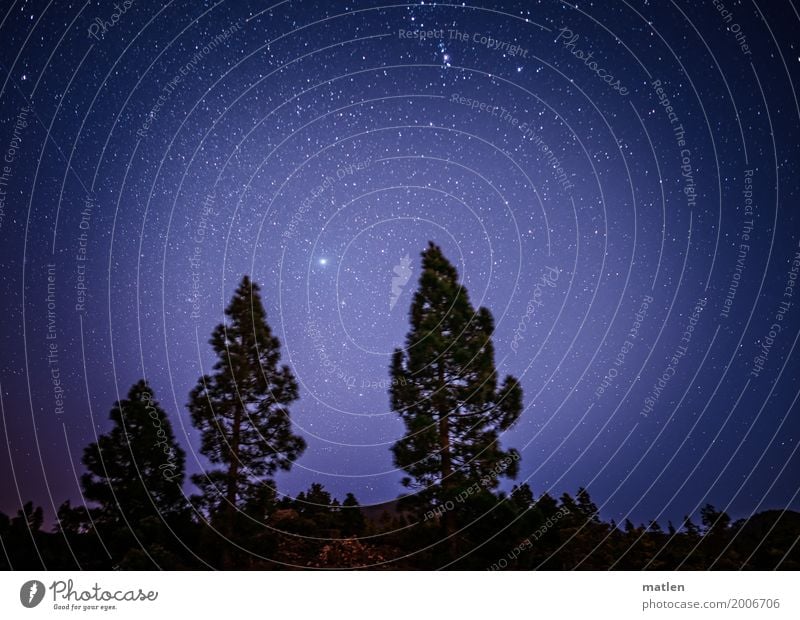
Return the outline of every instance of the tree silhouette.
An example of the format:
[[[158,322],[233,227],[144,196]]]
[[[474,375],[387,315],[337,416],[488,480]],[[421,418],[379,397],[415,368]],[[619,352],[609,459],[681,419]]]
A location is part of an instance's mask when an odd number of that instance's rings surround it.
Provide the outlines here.
[[[536,500],[527,484],[521,484],[503,501],[501,492],[493,506],[485,493],[462,507],[468,514],[484,512],[484,517],[464,529],[469,551],[454,567],[499,570],[571,570],[576,569],[613,570],[797,570],[800,566],[800,513],[788,510],[769,510],[713,530],[684,525],[663,530],[657,522],[637,526],[626,519],[622,530],[615,523],[595,520],[590,497],[580,489],[574,498],[564,493],[559,502],[546,493]],[[237,537],[247,540],[249,556],[237,558],[231,569],[257,569],[286,567],[355,568],[378,565],[398,569],[429,569],[441,566],[441,556],[419,548],[436,543],[440,531],[430,522],[417,529],[396,512],[397,501],[387,503],[382,511],[372,510],[367,517],[350,493],[341,504],[315,482],[307,492],[277,501],[269,485],[241,509],[249,518],[237,523]],[[59,522],[52,534],[41,529],[46,519],[43,509],[27,501],[12,518],[0,511],[0,570],[60,570],[124,568],[147,569],[203,568],[175,545],[166,547],[162,531],[152,528],[152,518],[137,527],[138,542],[147,542],[143,548],[130,541],[121,561],[118,556],[119,539],[110,547],[115,556],[109,560],[105,543],[99,539],[85,510],[65,501],[58,510]],[[185,520],[179,530],[183,541],[200,541],[201,552],[211,532],[204,522]],[[366,538],[355,539],[348,508],[363,518]],[[111,542],[121,531],[102,526]],[[714,520],[721,514],[711,507],[703,512]]]
[[[344,535],[349,536],[359,536],[364,533],[365,525],[365,519],[358,502],[355,496],[351,493],[347,493],[342,503],[341,518],[341,530]]]
[[[110,413],[113,428],[85,448],[83,462],[88,471],[81,478],[84,497],[99,504],[95,518],[104,522],[122,523],[126,521],[136,521],[155,513],[168,514],[181,509],[184,497],[181,488],[184,478],[185,453],[176,441],[168,417],[155,399],[154,393],[144,379],[131,386],[126,399],[116,402]]]
[[[191,393],[188,405],[193,423],[201,432],[201,450],[213,464],[222,466],[205,474],[194,475],[193,480],[202,492],[202,499],[212,519],[219,519],[222,533],[229,538],[234,538],[237,510],[252,503],[262,496],[266,478],[278,470],[287,470],[306,448],[302,437],[293,435],[287,406],[298,398],[298,387],[289,366],[280,366],[280,341],[271,333],[259,292],[259,286],[244,276],[225,312],[227,320],[214,328],[210,342],[218,358],[210,375],[201,376]]]
[[[42,507],[34,507],[33,502],[27,501],[17,512],[16,516],[11,518],[0,512],[0,567],[4,570],[41,570],[47,567],[42,547],[42,535],[41,528],[44,519]]]
[[[130,388],[127,398],[115,403],[110,413],[113,428],[85,448],[83,458],[87,471],[81,478],[84,498],[98,505],[91,510],[91,525],[106,533],[113,551],[123,556],[133,547],[144,547],[164,537],[164,525],[178,517],[185,510],[185,498],[181,487],[184,480],[185,453],[176,441],[167,415],[157,402],[153,391],[145,380],[140,380]],[[90,515],[81,507],[72,509],[67,503],[58,511],[64,532],[89,527],[84,520],[83,526],[77,523]],[[149,551],[145,550],[141,551],[147,559]]]
[[[508,375],[499,387],[492,342],[493,318],[486,308],[474,310],[454,268],[432,242],[422,254],[422,271],[410,311],[411,328],[407,336],[405,350],[395,350],[391,366],[392,384],[390,391],[392,407],[405,423],[405,436],[395,443],[392,449],[396,465],[411,474],[402,482],[418,491],[417,497],[424,508],[446,508],[467,488],[479,480],[482,492],[495,488],[501,476],[516,475],[519,456],[514,450],[504,451],[499,446],[499,433],[511,427],[522,411],[522,391],[516,379]],[[458,552],[456,510],[444,510],[442,520],[452,556]]]

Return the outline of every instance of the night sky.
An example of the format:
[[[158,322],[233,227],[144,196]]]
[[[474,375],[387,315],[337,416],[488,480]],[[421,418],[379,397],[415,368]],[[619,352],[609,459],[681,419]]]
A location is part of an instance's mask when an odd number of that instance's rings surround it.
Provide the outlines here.
[[[0,510],[13,513],[25,499],[42,505],[50,521],[63,499],[79,503],[82,448],[109,428],[108,411],[139,377],[149,380],[186,450],[189,474],[207,466],[185,405],[190,390],[215,361],[208,340],[243,273],[259,282],[270,322],[300,385],[301,398],[291,409],[293,422],[309,447],[290,472],[277,477],[280,492],[294,495],[318,481],[340,499],[351,490],[364,505],[388,501],[404,492],[389,449],[404,430],[388,403],[389,355],[403,344],[423,249],[434,240],[456,266],[473,302],[493,312],[498,372],[521,378],[525,412],[501,442],[522,452],[519,481],[528,481],[537,497],[587,487],[605,519],[677,521],[709,501],[737,518],[770,508],[800,508],[800,356],[796,350],[800,333],[800,197],[797,10],[792,2],[485,2],[382,5],[370,0],[335,2],[38,2],[4,1],[0,10],[0,235],[2,440]]]

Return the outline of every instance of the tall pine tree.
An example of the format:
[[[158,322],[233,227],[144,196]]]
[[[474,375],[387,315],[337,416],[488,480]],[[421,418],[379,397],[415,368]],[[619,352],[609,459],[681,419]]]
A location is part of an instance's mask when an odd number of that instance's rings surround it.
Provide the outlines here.
[[[292,433],[288,405],[298,398],[298,387],[289,366],[280,366],[280,343],[269,328],[257,284],[244,276],[225,312],[227,319],[213,330],[210,342],[218,358],[211,374],[200,377],[190,396],[189,408],[193,423],[201,432],[201,450],[212,463],[222,466],[205,474],[193,476],[193,481],[203,490],[203,500],[213,520],[219,519],[222,531],[230,539],[236,530],[236,512],[264,495],[262,488],[267,478],[279,469],[288,470],[305,449],[305,441]]]
[[[407,335],[405,350],[395,350],[391,366],[392,384],[390,391],[392,407],[405,423],[406,433],[393,447],[395,464],[410,475],[403,480],[405,485],[416,490],[420,510],[443,508],[442,519],[451,555],[459,552],[456,536],[459,493],[478,482],[483,490],[495,489],[501,476],[515,477],[518,469],[519,454],[514,450],[505,451],[500,447],[499,434],[513,426],[522,411],[522,390],[515,378],[508,375],[499,386],[492,342],[494,324],[490,312],[483,307],[475,311],[455,269],[435,244],[431,243],[422,254],[422,272],[410,311],[411,329]]]

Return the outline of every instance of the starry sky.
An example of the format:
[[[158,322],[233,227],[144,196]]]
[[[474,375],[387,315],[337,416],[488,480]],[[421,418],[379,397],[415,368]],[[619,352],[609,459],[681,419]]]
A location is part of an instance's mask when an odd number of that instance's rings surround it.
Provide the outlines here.
[[[352,491],[364,505],[388,501],[403,493],[389,450],[404,428],[388,402],[389,354],[403,343],[422,250],[434,240],[456,266],[473,302],[494,313],[497,370],[520,377],[526,411],[501,442],[522,452],[519,481],[528,481],[536,495],[588,488],[605,518],[675,521],[709,501],[737,518],[770,508],[799,508],[800,338],[800,214],[797,10],[794,2],[519,2],[414,3],[278,1],[5,2],[0,8],[0,235],[2,311],[0,509],[9,513],[31,498],[50,516],[67,497],[78,503],[81,450],[109,427],[108,410],[140,376],[149,380],[186,450],[189,474],[207,466],[185,405],[191,388],[215,360],[207,339],[243,273],[260,282],[268,319],[301,386],[292,421],[309,446],[290,473],[278,475],[279,491],[293,495],[319,481],[339,498]]]

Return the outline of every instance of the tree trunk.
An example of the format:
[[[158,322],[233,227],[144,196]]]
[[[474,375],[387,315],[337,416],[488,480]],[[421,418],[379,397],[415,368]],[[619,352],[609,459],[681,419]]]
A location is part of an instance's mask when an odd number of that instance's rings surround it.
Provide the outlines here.
[[[228,540],[224,541],[223,564],[224,568],[231,568],[232,560],[229,541],[233,536],[235,528],[236,508],[236,499],[238,487],[239,449],[242,418],[241,405],[235,407],[230,446],[231,453],[227,476],[226,502],[225,513],[225,535]]]
[[[458,556],[458,547],[456,535],[457,528],[454,510],[456,508],[447,509],[446,503],[450,496],[449,489],[452,485],[452,463],[449,424],[449,413],[447,405],[444,369],[441,361],[438,365],[439,381],[438,391],[439,439],[441,453],[442,494],[445,499],[444,525],[445,533],[448,538],[448,548],[452,559],[455,560]]]

